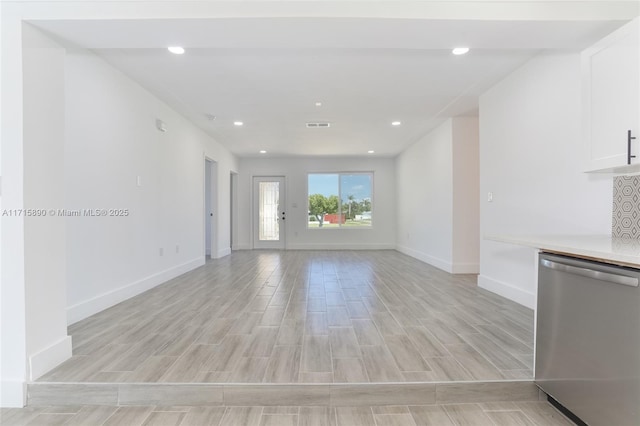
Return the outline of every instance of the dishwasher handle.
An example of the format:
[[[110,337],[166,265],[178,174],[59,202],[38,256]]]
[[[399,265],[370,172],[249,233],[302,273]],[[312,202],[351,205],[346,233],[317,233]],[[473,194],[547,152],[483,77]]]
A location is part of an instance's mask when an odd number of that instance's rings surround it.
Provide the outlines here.
[[[559,271],[582,276],[612,283],[634,287],[638,287],[639,283],[638,278],[610,273],[586,268],[573,266],[544,259],[540,259],[540,264],[548,268]]]

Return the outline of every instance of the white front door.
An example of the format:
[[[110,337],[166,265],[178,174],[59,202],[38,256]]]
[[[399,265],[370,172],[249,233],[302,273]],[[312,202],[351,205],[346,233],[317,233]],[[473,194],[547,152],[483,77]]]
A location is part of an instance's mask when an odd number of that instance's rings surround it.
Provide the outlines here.
[[[254,248],[260,248],[285,249],[285,208],[286,204],[285,199],[285,186],[284,177],[254,177],[254,187],[253,191],[254,203]]]

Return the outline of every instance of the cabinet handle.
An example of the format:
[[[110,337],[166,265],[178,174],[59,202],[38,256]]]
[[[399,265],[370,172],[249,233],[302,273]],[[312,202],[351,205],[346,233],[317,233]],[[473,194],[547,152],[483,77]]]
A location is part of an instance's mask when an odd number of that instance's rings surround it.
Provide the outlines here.
[[[631,144],[632,140],[634,140],[637,138],[634,136],[632,136],[632,131],[630,130],[628,130],[628,141],[627,139],[628,145],[627,160],[627,164],[630,165],[631,163],[631,159],[636,157],[635,155],[631,155]]]

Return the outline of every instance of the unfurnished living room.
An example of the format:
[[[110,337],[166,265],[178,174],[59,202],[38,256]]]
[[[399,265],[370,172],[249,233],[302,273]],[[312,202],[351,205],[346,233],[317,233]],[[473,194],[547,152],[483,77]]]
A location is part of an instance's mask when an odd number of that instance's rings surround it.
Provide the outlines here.
[[[640,362],[640,344],[628,344],[640,321],[637,291],[640,274],[640,138],[640,4],[636,1],[85,1],[0,1],[1,272],[0,425],[338,425],[630,425],[639,423],[637,377],[621,380],[631,364]],[[610,322],[628,324],[612,331]],[[599,287],[605,281],[624,285]]]

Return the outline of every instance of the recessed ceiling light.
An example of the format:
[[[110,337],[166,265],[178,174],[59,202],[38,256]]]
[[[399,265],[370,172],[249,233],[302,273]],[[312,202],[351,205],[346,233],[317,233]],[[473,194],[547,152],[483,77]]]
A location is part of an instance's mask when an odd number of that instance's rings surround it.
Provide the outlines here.
[[[462,55],[468,53],[470,49],[467,47],[457,47],[453,49],[452,52],[455,55]]]
[[[374,150],[370,150],[366,152],[368,152],[368,154],[372,154],[376,152]]]
[[[168,51],[174,54],[179,54],[177,55],[183,54],[185,53],[185,49],[183,47],[177,46],[170,46],[169,48],[168,46]]]
[[[402,123],[399,121],[394,121],[390,124],[393,126],[400,126]]]
[[[318,107],[322,106],[322,102],[315,102],[315,106]]]
[[[243,126],[244,123],[241,121],[235,121],[232,123],[236,126]]]
[[[261,154],[265,154],[268,152],[265,150],[260,150],[259,153]]]

